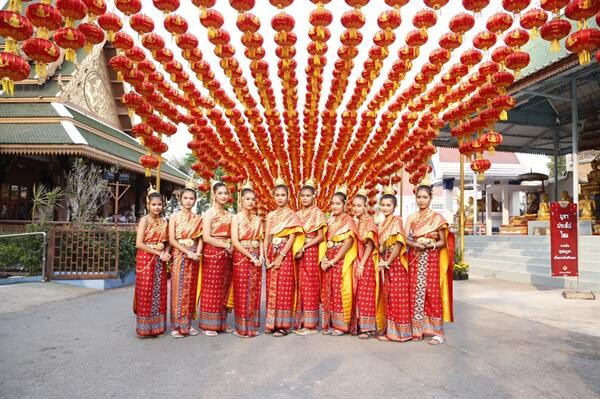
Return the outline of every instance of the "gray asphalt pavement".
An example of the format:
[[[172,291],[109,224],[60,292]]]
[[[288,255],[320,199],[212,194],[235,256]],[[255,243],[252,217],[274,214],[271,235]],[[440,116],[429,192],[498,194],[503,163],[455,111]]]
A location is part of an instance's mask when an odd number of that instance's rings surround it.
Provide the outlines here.
[[[457,322],[447,326],[447,343],[432,347],[425,342],[392,343],[360,340],[350,336],[336,337],[318,335],[306,337],[292,336],[280,338],[263,335],[253,339],[241,339],[229,334],[212,337],[199,336],[176,340],[170,337],[143,339],[136,338],[131,310],[132,287],[51,302],[0,315],[0,398],[236,398],[249,397],[272,398],[358,398],[369,397],[392,398],[508,397],[521,398],[597,398],[600,394],[600,338],[555,327],[462,301],[455,303]]]

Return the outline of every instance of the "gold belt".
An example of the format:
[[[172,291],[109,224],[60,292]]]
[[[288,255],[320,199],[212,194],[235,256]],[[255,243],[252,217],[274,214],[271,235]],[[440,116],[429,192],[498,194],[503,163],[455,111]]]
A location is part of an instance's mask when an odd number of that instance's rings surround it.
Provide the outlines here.
[[[193,247],[194,245],[194,240],[190,239],[180,239],[179,238],[178,243],[186,247]]]
[[[160,242],[158,243],[145,243],[143,244],[153,249],[159,250],[160,251],[164,250],[165,246],[164,243]]]
[[[254,249],[259,248],[259,241],[257,240],[240,240],[240,244],[245,247],[249,247],[254,248]]]
[[[327,248],[337,248],[341,246],[342,244],[342,242],[341,242],[327,241]]]

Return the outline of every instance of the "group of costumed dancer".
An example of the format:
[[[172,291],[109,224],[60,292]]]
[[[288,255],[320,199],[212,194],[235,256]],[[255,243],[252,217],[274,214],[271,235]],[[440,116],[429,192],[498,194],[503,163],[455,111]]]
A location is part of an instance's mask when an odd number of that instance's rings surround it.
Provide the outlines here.
[[[133,309],[137,317],[136,333],[143,337],[163,335],[167,329],[167,263],[170,262],[170,334],[176,338],[199,335],[215,336],[229,331],[240,337],[259,336],[263,266],[266,273],[265,301],[266,305],[264,332],[279,338],[293,332],[299,335],[309,335],[319,332],[335,336],[351,333],[363,339],[374,338],[390,341],[422,340],[426,336],[431,337],[429,343],[435,345],[445,342],[443,322],[452,321],[452,265],[455,240],[444,217],[430,209],[432,186],[421,185],[416,188],[417,212],[408,218],[405,227],[401,217],[393,215],[398,202],[392,187],[385,188],[379,200],[379,208],[384,217],[378,226],[368,211],[366,191],[361,189],[349,202],[345,188],[336,189],[331,199],[329,217],[315,205],[316,184],[311,180],[305,182],[300,191],[301,209],[295,212],[289,207],[289,188],[278,178],[272,195],[278,208],[267,214],[265,222],[257,213],[257,200],[251,184],[245,183],[239,194],[241,210],[234,215],[224,208],[230,194],[224,182],[212,182],[213,205],[201,216],[191,212],[197,196],[194,186],[186,185],[179,194],[181,210],[171,216],[168,222],[161,216],[164,205],[162,195],[152,190],[147,196],[148,214],[141,219],[137,232],[136,283]],[[234,311],[235,329],[227,325],[227,315]],[[197,317],[199,330],[191,325]]]

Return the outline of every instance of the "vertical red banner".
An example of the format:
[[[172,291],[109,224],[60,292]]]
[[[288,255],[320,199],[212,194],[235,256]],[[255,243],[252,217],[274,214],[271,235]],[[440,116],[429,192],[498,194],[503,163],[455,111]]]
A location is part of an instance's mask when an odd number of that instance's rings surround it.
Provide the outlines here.
[[[573,276],[578,276],[578,245],[577,204],[554,202],[550,204],[550,227],[551,249],[551,260],[552,276],[564,277]]]

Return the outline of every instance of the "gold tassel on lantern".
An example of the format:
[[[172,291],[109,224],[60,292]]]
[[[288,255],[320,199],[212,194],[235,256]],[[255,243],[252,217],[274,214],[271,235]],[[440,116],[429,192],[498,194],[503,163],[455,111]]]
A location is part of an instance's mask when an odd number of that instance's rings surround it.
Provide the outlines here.
[[[559,52],[560,50],[560,45],[559,40],[555,39],[553,40],[552,40],[550,49],[551,49],[552,52]]]
[[[579,61],[580,65],[587,65],[591,63],[591,54],[589,51],[585,50],[584,50],[578,54]]]
[[[500,113],[500,117],[499,115],[500,120],[504,121],[508,120],[508,114],[506,110],[504,109],[503,108],[501,112]]]
[[[36,62],[35,64],[35,68],[36,74],[39,78],[44,79],[46,78],[47,74],[47,64],[43,63]]]
[[[3,92],[7,93],[9,96],[13,96],[14,94],[14,83],[10,78],[6,77],[5,76],[2,80],[2,88]]]
[[[76,58],[76,54],[74,50],[75,49],[69,48],[65,50],[65,60],[69,62],[74,62]]]

